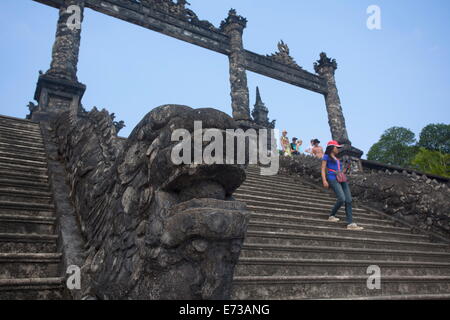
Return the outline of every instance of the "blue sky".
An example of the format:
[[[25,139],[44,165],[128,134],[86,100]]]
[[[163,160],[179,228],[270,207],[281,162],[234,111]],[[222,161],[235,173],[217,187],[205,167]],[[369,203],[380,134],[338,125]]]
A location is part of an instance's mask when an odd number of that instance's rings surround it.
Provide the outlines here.
[[[367,153],[371,145],[377,141],[384,130],[392,126],[402,126],[410,129],[418,136],[422,128],[429,123],[450,123],[450,36],[450,0],[370,0],[275,1],[261,0],[190,0],[191,8],[202,18],[218,26],[231,7],[249,20],[244,33],[244,48],[260,54],[270,54],[276,51],[280,38],[289,45],[291,56],[306,70],[313,72],[313,65],[322,50],[339,63],[336,78],[349,136],[355,146]],[[82,102],[88,111],[94,106],[114,112],[119,120],[124,120],[127,126],[119,133],[126,137],[144,115],[156,106],[169,103],[184,104],[193,107],[214,107],[231,115],[231,107],[228,60],[225,56],[107,16],[87,9],[83,25],[78,77],[88,87]],[[28,111],[26,104],[32,100],[39,70],[46,71],[49,67],[58,11],[30,0],[1,0],[0,5],[0,71],[0,114],[24,118]],[[269,118],[277,120],[277,129],[288,129],[289,137],[296,136],[306,143],[312,138],[318,138],[324,144],[331,138],[323,96],[248,71],[247,73],[251,107],[255,102],[255,87],[260,86],[262,98],[269,110]],[[370,30],[366,28],[367,7],[374,4],[381,8],[382,30]]]

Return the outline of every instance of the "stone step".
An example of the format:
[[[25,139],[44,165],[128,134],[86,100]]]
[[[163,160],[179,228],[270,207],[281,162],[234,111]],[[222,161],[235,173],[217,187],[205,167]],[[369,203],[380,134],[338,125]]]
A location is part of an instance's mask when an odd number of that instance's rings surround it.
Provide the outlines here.
[[[329,216],[329,211],[322,211],[322,212],[306,210],[288,210],[280,208],[268,208],[263,206],[259,206],[251,205],[247,204],[247,209],[253,212],[275,214],[291,215],[296,217],[320,219],[327,220]],[[390,226],[394,226],[394,222],[385,218],[377,218],[374,214],[373,218],[362,217],[358,214],[353,214],[353,221],[357,223],[364,223],[382,225]],[[341,220],[345,222],[346,218],[344,210],[339,210],[336,216]]]
[[[45,216],[54,216],[55,212],[54,209],[54,205],[51,203],[46,203],[48,204],[42,203],[31,202],[25,203],[20,202],[4,201],[0,201],[0,214],[23,215],[27,215],[38,216],[36,215]]]
[[[334,194],[325,192],[319,192],[311,188],[310,190],[300,192],[296,191],[291,191],[284,189],[277,188],[274,186],[264,186],[264,188],[259,187],[255,185],[244,184],[239,187],[235,193],[246,194],[251,194],[264,196],[267,195],[284,199],[286,197],[294,198],[295,199],[298,197],[308,197],[327,202],[333,201],[337,200]]]
[[[245,244],[267,244],[291,246],[327,246],[335,248],[356,248],[379,249],[387,249],[406,250],[411,251],[415,250],[422,251],[445,252],[449,252],[450,248],[448,245],[419,241],[394,240],[381,239],[365,236],[358,231],[353,231],[354,235],[348,236],[316,235],[312,234],[304,234],[297,232],[284,232],[262,231],[250,231],[246,232]]]
[[[56,253],[0,253],[0,270],[3,270],[0,274],[0,279],[5,279],[36,278],[58,276],[58,269],[62,254]]]
[[[58,235],[31,234],[5,233],[0,233],[0,252],[5,253],[54,253],[57,247],[57,243]]]
[[[12,163],[2,163],[0,168],[7,170],[17,172],[21,172],[25,173],[43,175],[47,175],[48,170],[47,167],[31,167],[28,165],[23,165]]]
[[[40,129],[37,130],[33,128],[23,128],[25,129],[9,126],[11,127],[4,126],[0,123],[0,135],[15,135],[19,137],[23,137],[40,138],[42,137]]]
[[[401,261],[371,260],[349,260],[327,259],[306,259],[252,258],[240,258],[235,270],[234,277],[247,276],[277,276],[281,277],[300,276],[366,276],[368,267],[374,265],[380,267],[381,277],[390,276],[450,276],[450,263],[427,262],[419,261],[415,262]]]
[[[52,203],[48,204],[44,203],[32,203],[34,202],[26,203],[21,202],[5,201],[0,201],[0,210],[3,209],[22,209],[32,211],[39,211],[43,210],[46,211],[50,211],[54,210],[54,206]]]
[[[345,219],[337,222],[331,222],[324,218],[313,218],[301,217],[285,214],[276,214],[253,212],[251,218],[252,222],[280,223],[289,224],[301,224],[315,226],[337,227],[342,228],[346,227],[347,223],[346,224]],[[369,230],[379,231],[394,232],[399,232],[404,233],[411,234],[410,229],[406,227],[398,227],[390,225],[386,225],[383,223],[375,223],[359,223],[357,224]]]
[[[22,188],[12,187],[6,187],[0,186],[0,201],[24,202],[25,203],[29,202],[40,203],[45,203],[47,204],[52,203],[52,194],[49,192],[36,191],[28,190],[23,190]]]
[[[269,182],[265,180],[250,180],[248,177],[241,186],[241,187],[245,188],[250,187],[255,187],[259,190],[270,191],[276,191],[279,193],[289,192],[297,195],[300,194],[318,194],[324,196],[331,196],[331,194],[327,194],[319,192],[315,189],[311,187],[298,184],[282,185],[277,184],[279,183],[273,182]]]
[[[245,188],[250,187],[256,187],[259,191],[263,190],[267,192],[271,192],[274,191],[278,194],[285,194],[294,195],[303,194],[307,195],[312,194],[320,195],[327,199],[336,197],[333,191],[331,188],[326,189],[317,184],[317,188],[311,185],[301,183],[297,182],[280,184],[276,182],[269,181],[261,179],[254,179],[248,178],[241,186]]]
[[[428,294],[446,294],[450,293],[450,277],[446,276],[388,276],[382,277],[381,284],[381,290],[372,289],[368,289],[367,285],[368,275],[364,276],[296,276],[290,277],[266,276],[234,277],[231,299],[237,299],[241,300],[252,299],[305,299],[330,298],[343,296],[348,298],[354,296],[376,296],[383,295],[388,296],[397,295],[416,294],[419,292],[425,292]]]
[[[26,127],[34,127],[38,128],[39,127],[39,123],[28,119],[25,119],[14,117],[4,115],[0,115],[0,124],[5,125],[14,125]]]
[[[329,212],[334,205],[334,203],[325,204],[323,203],[315,202],[314,199],[306,200],[289,201],[289,200],[274,198],[267,198],[265,199],[261,197],[247,196],[237,195],[234,197],[238,200],[245,202],[250,205],[254,205],[265,206],[268,208],[280,208],[289,210],[291,209],[295,210],[299,209],[302,210],[317,211],[322,212],[327,211]],[[365,210],[352,205],[352,211],[354,215],[358,215],[362,217],[379,217],[379,215],[376,215]],[[340,210],[344,213],[344,204]]]
[[[42,148],[44,148],[44,146],[43,142],[24,141],[7,138],[0,135],[0,143],[1,143],[5,145],[13,145],[21,148],[25,148],[29,147],[37,149]]]
[[[337,236],[352,237],[356,235],[360,237],[366,237],[376,239],[384,239],[416,241],[428,241],[429,237],[425,235],[419,234],[403,233],[390,231],[390,232],[370,230],[371,229],[366,229],[359,231],[347,230],[345,226],[341,226],[337,225],[333,226],[317,226],[305,224],[291,224],[270,222],[250,221],[248,228],[248,230],[255,231],[278,232],[293,232],[300,233],[304,235],[308,234],[311,235],[324,235]]]
[[[12,151],[20,153],[20,152],[34,154],[41,155],[45,155],[45,149],[43,145],[41,147],[23,146],[17,144],[13,142],[10,143],[0,142],[0,150],[8,151],[12,152]]]
[[[0,167],[4,164],[8,164],[8,163],[21,165],[33,167],[43,168],[47,168],[47,162],[45,161],[30,160],[24,159],[20,159],[8,157],[0,156]]]
[[[28,150],[25,148],[19,149],[15,148],[11,148],[8,146],[4,146],[0,145],[0,154],[4,157],[16,158],[20,159],[24,159],[26,158],[22,158],[22,155],[27,157],[28,160],[41,159],[47,159],[47,156],[45,152],[41,151],[36,151],[33,149]]]
[[[3,141],[20,142],[28,143],[43,144],[43,140],[42,136],[28,136],[16,134],[9,132],[0,132],[0,136]]]
[[[24,234],[28,233],[41,234],[54,234],[55,230],[56,217],[41,216],[21,215],[17,215],[5,214],[0,212],[0,233],[17,233]]]
[[[0,144],[0,153],[3,154],[16,155],[16,157],[25,156],[32,157],[30,158],[37,159],[46,158],[46,154],[44,151],[40,150],[36,150],[35,148],[23,147],[12,147],[4,144]]]
[[[251,244],[247,243],[243,247],[240,254],[240,258],[256,258],[260,257],[271,258],[294,259],[329,259],[352,260],[377,260],[400,261],[417,261],[440,262],[450,263],[450,252],[444,252],[422,251],[413,250],[409,251],[405,250],[387,249],[348,248],[324,246],[317,246],[297,245],[299,246],[255,243]]]
[[[298,177],[294,176],[291,176],[280,174],[275,175],[271,176],[263,176],[258,173],[260,172],[256,173],[251,171],[246,170],[246,177],[257,179],[259,178],[268,181],[274,182],[281,181],[279,182],[296,183],[302,183],[302,179]]]
[[[5,169],[1,168],[3,169],[0,169],[0,176],[3,178],[7,179],[22,180],[26,181],[37,182],[48,183],[48,175],[46,174],[32,173],[19,172]]]
[[[282,192],[275,194],[270,192],[264,191],[257,191],[240,188],[232,194],[235,197],[252,198],[256,200],[261,199],[267,199],[279,201],[285,201],[289,203],[296,203],[299,201],[306,201],[324,205],[333,205],[336,201],[336,197],[317,197],[317,191],[316,194],[312,193],[307,194],[303,193],[292,195],[294,194],[283,194]],[[355,209],[357,207],[355,203],[354,205]]]
[[[247,176],[245,183],[257,185],[261,184],[266,185],[272,186],[276,186],[280,188],[288,188],[290,189],[295,188],[302,189],[300,188],[305,188],[309,189],[312,187],[309,187],[297,181],[290,181],[292,182],[285,181],[281,181],[277,179],[276,181],[272,181],[268,180],[263,177]]]
[[[41,132],[39,127],[27,127],[22,127],[6,125],[0,123],[0,135],[6,134],[15,135],[22,136],[20,135],[27,136],[41,136]]]
[[[0,150],[0,157],[15,159],[23,160],[27,160],[39,162],[45,162],[47,159],[46,155],[39,156],[31,155],[27,153],[26,152],[22,153],[9,152]]]
[[[0,299],[5,300],[49,300],[64,299],[68,298],[65,292],[65,287],[64,278],[57,277],[59,278],[35,278],[13,279],[0,279]]]
[[[35,182],[23,180],[13,179],[5,179],[0,177],[0,187],[10,187],[23,190],[26,191],[26,190],[43,191],[49,191],[49,184],[47,183],[39,182]]]

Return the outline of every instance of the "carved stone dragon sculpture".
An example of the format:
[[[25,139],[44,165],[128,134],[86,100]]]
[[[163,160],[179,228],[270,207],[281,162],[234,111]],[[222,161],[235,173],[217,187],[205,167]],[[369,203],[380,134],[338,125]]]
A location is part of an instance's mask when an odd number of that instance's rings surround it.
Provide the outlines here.
[[[225,129],[237,128],[234,120],[227,115],[214,109],[195,109],[179,105],[165,105],[150,111],[134,129],[127,140],[118,138],[112,117],[106,110],[99,111],[95,108],[87,114],[79,116],[74,124],[70,122],[68,113],[64,113],[54,122],[55,136],[59,144],[59,153],[64,159],[71,189],[71,195],[82,231],[87,243],[88,256],[82,269],[83,295],[102,299],[229,299],[234,268],[238,258],[248,223],[249,214],[242,202],[234,201],[232,194],[245,179],[244,165],[174,165],[171,161],[171,150],[177,142],[171,141],[171,132],[181,127],[193,133],[195,120],[202,121],[203,128],[217,128],[225,135]]]

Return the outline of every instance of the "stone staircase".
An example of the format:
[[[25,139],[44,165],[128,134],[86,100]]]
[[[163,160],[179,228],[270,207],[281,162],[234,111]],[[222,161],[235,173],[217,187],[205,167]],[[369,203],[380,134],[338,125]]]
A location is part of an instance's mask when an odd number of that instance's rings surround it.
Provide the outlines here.
[[[374,212],[359,208],[354,209],[354,220],[366,229],[362,231],[350,231],[345,229],[345,215],[342,208],[338,215],[342,221],[333,223],[327,221],[328,213],[334,202],[334,196],[327,192],[319,190],[304,182],[298,182],[287,176],[260,176],[258,168],[248,168],[246,181],[235,193],[236,198],[247,203],[249,209],[253,212],[243,249],[234,275],[232,299],[450,299],[450,245],[431,242],[427,234],[411,234],[410,229]],[[46,154],[39,125],[31,121],[0,116],[0,299],[55,299],[66,298],[61,269],[61,255],[58,250],[55,210],[48,175]],[[372,264],[381,268],[381,290],[367,288],[367,269]]]
[[[334,195],[317,189],[305,182],[298,182],[287,176],[260,176],[258,168],[248,168],[246,181],[234,194],[236,199],[246,202],[249,210],[253,212],[244,244],[234,275],[232,299],[450,299],[450,248],[448,244],[431,242],[427,234],[414,234],[407,228],[380,214],[357,207],[353,209],[354,221],[366,229],[362,231],[354,231],[346,230],[345,213],[342,208],[338,214],[341,219],[338,223],[328,222],[327,218],[330,210],[335,201]],[[381,289],[367,289],[367,281],[372,272],[368,275],[367,268],[372,265],[380,266],[381,273]]]
[[[53,299],[64,298],[64,279],[60,277],[61,273],[59,269],[61,258],[61,254],[57,252],[56,220],[52,194],[48,178],[46,154],[39,124],[26,120],[0,116],[0,299]]]

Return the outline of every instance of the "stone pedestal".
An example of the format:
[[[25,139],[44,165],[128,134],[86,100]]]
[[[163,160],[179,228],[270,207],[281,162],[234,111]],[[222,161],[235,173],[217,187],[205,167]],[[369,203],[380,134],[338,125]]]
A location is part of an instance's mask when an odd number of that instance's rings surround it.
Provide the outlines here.
[[[71,81],[53,77],[44,74],[39,77],[36,90],[33,98],[38,102],[38,107],[31,115],[31,119],[35,121],[45,121],[56,116],[60,113],[71,109],[73,115],[77,115],[81,108],[80,103],[86,89],[85,85],[78,82]]]

